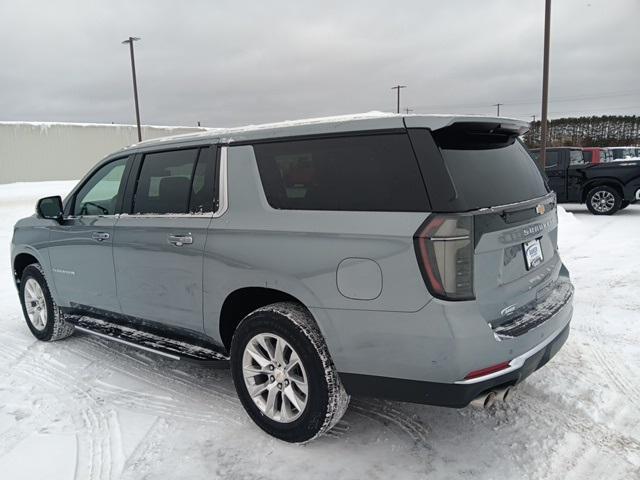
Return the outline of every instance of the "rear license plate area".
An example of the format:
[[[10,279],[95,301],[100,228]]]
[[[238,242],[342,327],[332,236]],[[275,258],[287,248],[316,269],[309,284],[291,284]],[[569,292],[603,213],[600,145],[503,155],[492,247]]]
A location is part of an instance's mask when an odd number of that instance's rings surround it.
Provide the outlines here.
[[[522,243],[524,253],[525,263],[527,270],[530,270],[541,264],[543,261],[543,255],[541,246],[540,239],[535,239],[530,241]]]

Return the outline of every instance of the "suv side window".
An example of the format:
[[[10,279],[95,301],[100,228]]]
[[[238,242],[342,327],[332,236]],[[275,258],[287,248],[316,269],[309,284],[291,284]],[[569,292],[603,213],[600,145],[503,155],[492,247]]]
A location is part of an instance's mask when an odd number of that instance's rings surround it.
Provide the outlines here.
[[[584,164],[585,162],[583,154],[584,153],[580,150],[570,150],[570,165],[575,165]]]
[[[546,154],[545,168],[550,168],[558,166],[559,156],[559,152],[555,151],[547,151]]]
[[[138,179],[133,205],[132,213],[141,214],[160,214],[196,212],[200,213],[214,211],[214,193],[213,182],[215,163],[211,152],[216,149],[202,148],[193,148],[146,154],[143,159]]]
[[[106,164],[94,173],[92,177],[80,188],[75,197],[73,215],[77,216],[94,215],[114,215],[119,192],[128,157],[125,157]]]
[[[282,209],[347,211],[428,211],[428,202],[420,171],[407,134],[377,134],[291,141],[280,141],[256,144],[254,150],[262,183],[268,202],[273,208]]]

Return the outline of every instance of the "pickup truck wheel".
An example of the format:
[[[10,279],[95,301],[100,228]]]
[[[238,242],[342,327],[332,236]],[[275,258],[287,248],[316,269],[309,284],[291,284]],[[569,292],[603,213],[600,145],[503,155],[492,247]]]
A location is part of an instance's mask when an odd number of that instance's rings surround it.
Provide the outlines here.
[[[254,422],[268,434],[285,441],[295,443],[307,442],[328,431],[339,421],[348,406],[349,398],[341,383],[321,334],[309,312],[301,305],[290,302],[282,302],[257,309],[244,318],[234,333],[231,346],[231,367],[234,383],[240,399],[245,409]]]
[[[588,192],[586,202],[590,212],[595,215],[611,215],[618,211],[621,207],[622,199],[619,193],[614,188],[604,185],[593,188]]]
[[[21,279],[19,293],[24,316],[28,326],[34,336],[40,341],[56,341],[70,336],[74,331],[74,327],[65,321],[62,313],[52,297],[41,266],[37,264],[31,264],[24,269]]]

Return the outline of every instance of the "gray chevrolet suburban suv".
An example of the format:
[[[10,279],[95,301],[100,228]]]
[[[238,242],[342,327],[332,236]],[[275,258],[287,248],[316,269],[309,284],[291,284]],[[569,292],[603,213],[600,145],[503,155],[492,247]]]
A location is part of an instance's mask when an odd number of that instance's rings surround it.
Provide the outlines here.
[[[329,430],[343,416],[351,394],[461,408],[471,403],[487,406],[505,399],[510,389],[548,361],[568,338],[574,290],[557,250],[557,202],[518,137],[526,131],[527,123],[503,118],[412,115],[360,115],[207,132],[141,142],[106,157],[65,197],[41,198],[34,214],[15,225],[11,253],[12,268],[28,327],[38,339],[51,342],[80,330],[179,360],[217,367],[229,365],[239,398],[253,421],[269,434],[289,442],[306,442]]]

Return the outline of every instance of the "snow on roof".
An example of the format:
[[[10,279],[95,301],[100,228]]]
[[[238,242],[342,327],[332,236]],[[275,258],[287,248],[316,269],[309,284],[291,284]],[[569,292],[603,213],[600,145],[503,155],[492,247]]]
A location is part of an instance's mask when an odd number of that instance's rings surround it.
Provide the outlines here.
[[[309,127],[352,122],[394,119],[398,120],[407,119],[407,126],[418,126],[437,129],[445,126],[455,121],[482,121],[509,122],[522,127],[529,126],[527,122],[510,118],[481,115],[422,114],[411,114],[407,115],[376,111],[371,112],[333,116],[319,117],[270,123],[227,128],[207,128],[205,131],[164,137],[146,140],[132,145],[128,148],[161,144],[166,142],[195,140],[201,138],[220,137],[226,142],[230,142],[254,133],[251,137],[259,137],[261,132],[276,131],[292,127]]]

